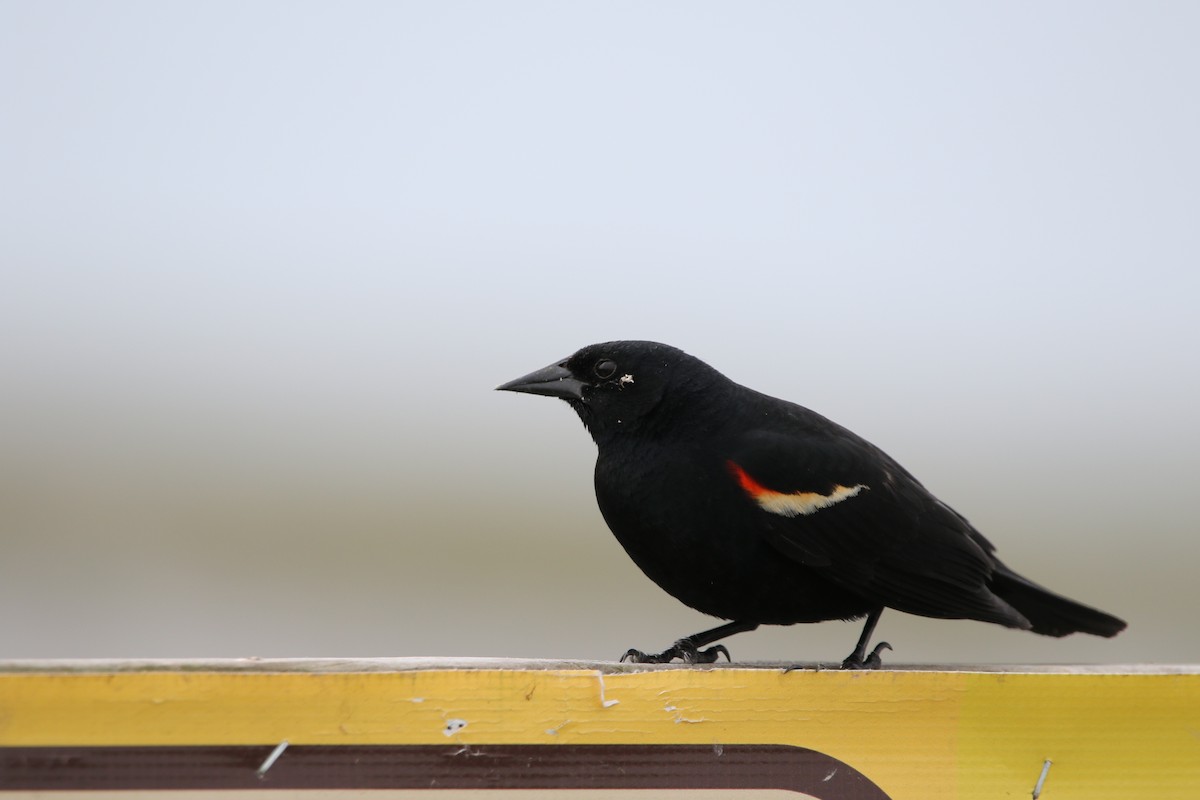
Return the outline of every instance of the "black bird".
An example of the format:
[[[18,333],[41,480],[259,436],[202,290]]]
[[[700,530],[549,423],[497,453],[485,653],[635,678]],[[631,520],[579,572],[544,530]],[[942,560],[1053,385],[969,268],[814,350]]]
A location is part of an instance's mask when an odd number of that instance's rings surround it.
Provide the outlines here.
[[[595,487],[599,508],[615,536],[641,570],[668,593],[694,609],[730,622],[680,640],[658,655],[630,649],[623,658],[639,662],[712,662],[729,652],[721,645],[700,650],[724,637],[760,626],[866,618],[865,629],[843,668],[878,668],[886,641],[867,652],[872,633],[885,607],[928,617],[973,619],[1058,637],[1077,632],[1110,637],[1127,627],[1124,621],[1051,592],[1011,570],[994,555],[994,547],[964,517],[936,498],[890,456],[850,431],[808,409],[740,386],[699,360],[669,345],[642,341],[617,341],[588,346],[562,361],[502,385],[497,389],[563,398],[576,411],[598,446]]]

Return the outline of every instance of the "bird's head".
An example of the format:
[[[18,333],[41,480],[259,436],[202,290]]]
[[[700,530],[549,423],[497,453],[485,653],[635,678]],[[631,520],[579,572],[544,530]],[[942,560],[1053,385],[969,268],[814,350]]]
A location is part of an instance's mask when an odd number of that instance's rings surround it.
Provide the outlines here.
[[[499,386],[498,390],[530,393],[562,398],[573,407],[598,443],[610,436],[617,436],[626,431],[647,431],[661,428],[679,416],[678,411],[723,379],[716,371],[697,359],[669,345],[645,341],[614,341],[585,347],[563,360]],[[675,413],[665,413],[667,409],[676,409]]]

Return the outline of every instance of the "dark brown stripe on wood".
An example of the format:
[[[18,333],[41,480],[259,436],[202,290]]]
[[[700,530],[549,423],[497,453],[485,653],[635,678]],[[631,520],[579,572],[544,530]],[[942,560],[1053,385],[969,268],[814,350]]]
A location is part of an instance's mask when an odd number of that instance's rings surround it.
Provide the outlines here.
[[[267,746],[62,747],[0,748],[0,790],[26,790],[365,789],[777,789],[803,792],[823,800],[888,800],[887,795],[861,773],[830,756],[802,748],[776,745],[623,745],[327,746],[290,745],[261,780],[256,771],[274,748]]]

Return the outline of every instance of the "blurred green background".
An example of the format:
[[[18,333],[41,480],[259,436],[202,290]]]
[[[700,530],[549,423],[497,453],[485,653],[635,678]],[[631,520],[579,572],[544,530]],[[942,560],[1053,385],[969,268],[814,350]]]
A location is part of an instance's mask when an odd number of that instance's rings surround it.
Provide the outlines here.
[[[493,393],[492,387],[598,340],[650,337],[683,347],[739,381],[822,412],[883,447],[995,541],[1004,560],[1034,579],[1130,621],[1118,639],[1048,639],[986,625],[885,614],[880,630],[901,662],[1200,662],[1197,612],[1200,292],[1200,7],[1192,3],[817,4],[799,3],[0,3],[0,658],[451,655],[615,658],[628,648],[657,649],[715,623],[681,606],[640,576],[603,525],[591,494],[592,444],[572,413],[558,401]],[[728,641],[736,659],[840,660],[854,644],[857,623],[760,630]]]

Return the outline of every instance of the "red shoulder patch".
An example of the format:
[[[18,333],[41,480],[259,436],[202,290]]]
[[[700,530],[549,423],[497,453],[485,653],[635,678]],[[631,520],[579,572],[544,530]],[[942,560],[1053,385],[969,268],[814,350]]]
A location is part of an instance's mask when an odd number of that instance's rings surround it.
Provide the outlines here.
[[[836,483],[828,494],[817,492],[800,492],[788,493],[775,491],[764,486],[758,482],[733,460],[727,460],[727,467],[742,489],[765,511],[787,517],[806,516],[856,496],[863,490],[870,488],[863,484],[848,487]]]
[[[771,492],[771,491],[754,480],[742,467],[732,460],[727,460],[726,465],[744,491],[752,497],[756,498]]]

